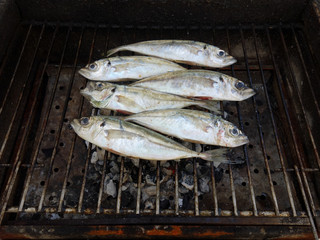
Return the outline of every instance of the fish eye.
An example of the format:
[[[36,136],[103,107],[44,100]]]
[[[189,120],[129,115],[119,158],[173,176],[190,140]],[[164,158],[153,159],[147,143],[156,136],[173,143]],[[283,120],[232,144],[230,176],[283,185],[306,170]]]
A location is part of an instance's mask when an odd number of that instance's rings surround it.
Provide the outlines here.
[[[220,82],[224,82],[224,80],[222,76],[219,77]]]
[[[100,125],[100,127],[104,127],[106,124],[104,120]]]
[[[104,87],[103,86],[103,84],[101,83],[97,83],[97,87],[100,88]]]
[[[93,63],[89,65],[89,67],[91,70],[95,70],[97,68],[97,64]]]
[[[239,135],[239,130],[236,128],[232,128],[234,129],[230,129],[229,132],[232,134],[230,135],[237,136]]]
[[[245,85],[242,81],[238,81],[235,85],[235,86],[237,89],[241,89],[245,87]]]
[[[226,54],[225,53],[223,50],[219,50],[218,52],[218,56],[221,57],[222,57]]]
[[[81,118],[80,124],[83,125],[88,125],[89,123],[89,118],[85,117],[83,118]]]

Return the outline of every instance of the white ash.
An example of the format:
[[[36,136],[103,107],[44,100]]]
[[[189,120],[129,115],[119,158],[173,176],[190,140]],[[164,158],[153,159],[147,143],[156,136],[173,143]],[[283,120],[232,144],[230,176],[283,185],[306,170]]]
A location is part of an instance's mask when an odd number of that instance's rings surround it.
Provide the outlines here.
[[[148,200],[145,202],[145,209],[149,209],[150,210],[155,209],[155,205],[152,201]]]
[[[109,180],[105,181],[104,188],[104,194],[105,192],[108,196],[112,196],[114,198],[116,197],[117,193],[116,185],[112,179],[107,179]]]
[[[98,155],[96,151],[94,151],[91,156],[91,158],[90,162],[93,164],[94,164],[99,160]]]
[[[97,147],[96,149],[99,161],[103,161],[104,160],[106,151],[105,150],[100,148],[101,147]]]
[[[111,169],[110,167],[110,172],[115,175],[115,174],[119,173],[119,167],[117,163],[113,161],[110,162]]]
[[[138,159],[132,158],[131,161],[135,167],[139,168],[140,159]]]
[[[199,187],[200,191],[204,193],[208,193],[210,190],[209,186],[210,178],[211,177],[206,176],[199,179]]]
[[[181,180],[181,182],[182,186],[183,186],[189,190],[191,190],[192,191],[194,187],[194,179],[192,175],[189,175],[183,174],[183,176]]]
[[[145,181],[146,179],[146,184],[151,185],[156,185],[156,181],[157,177],[155,176],[151,176],[148,174],[147,176],[146,174]]]
[[[145,202],[149,197],[157,195],[156,194],[156,186],[146,186],[148,187],[144,187],[141,191],[142,191],[142,201]]]

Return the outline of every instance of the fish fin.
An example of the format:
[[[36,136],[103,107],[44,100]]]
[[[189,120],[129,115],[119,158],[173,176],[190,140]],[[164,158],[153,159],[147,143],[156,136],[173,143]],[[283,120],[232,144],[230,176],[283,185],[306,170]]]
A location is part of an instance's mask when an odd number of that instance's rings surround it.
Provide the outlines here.
[[[206,100],[202,100],[200,101],[201,100],[197,101],[197,105],[214,112],[218,114],[223,114],[223,112],[219,109],[218,104],[219,102],[218,101]]]
[[[129,98],[125,97],[126,96],[117,95],[117,102],[122,104],[126,106],[131,106],[129,107],[133,109],[136,108],[142,109],[141,108],[141,106],[139,105],[134,101]],[[121,110],[120,108],[120,111],[124,111],[126,110]],[[118,109],[117,111],[119,111]]]
[[[222,163],[231,164],[240,164],[244,163],[244,160],[230,160],[228,157],[229,149],[227,148],[221,148],[217,149],[211,150],[204,152],[200,153],[200,157],[205,160],[214,162],[214,166],[216,167]]]
[[[111,49],[112,50],[107,51],[107,56],[108,58],[111,54],[112,55],[117,52],[120,51],[124,50],[124,47],[123,49],[124,46],[119,46],[119,47]]]

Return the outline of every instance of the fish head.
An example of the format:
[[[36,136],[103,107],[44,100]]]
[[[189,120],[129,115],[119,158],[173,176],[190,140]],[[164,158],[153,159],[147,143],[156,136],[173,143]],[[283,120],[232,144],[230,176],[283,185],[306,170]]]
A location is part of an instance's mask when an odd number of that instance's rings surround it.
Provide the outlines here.
[[[110,83],[102,82],[88,82],[88,83],[85,89],[81,90],[80,93],[87,99],[96,107],[100,107],[98,103],[107,103],[114,94],[116,90],[116,85]]]
[[[75,132],[82,138],[97,145],[100,145],[105,141],[104,136],[104,131],[106,127],[106,122],[102,116],[92,116],[90,117],[83,117],[80,119],[74,119],[70,124]]]
[[[214,63],[220,67],[223,67],[231,65],[237,62],[237,61],[234,57],[230,55],[225,51],[217,47],[211,45],[206,47],[210,48],[208,47],[212,48],[207,51],[211,54],[209,54],[210,61],[214,62]]]
[[[249,140],[247,136],[239,129],[233,124],[221,118],[218,118],[214,120],[214,124],[215,126],[218,130],[218,135],[219,145],[227,147],[236,147],[249,143]]]
[[[243,82],[233,77],[223,74],[221,74],[217,77],[219,77],[219,82],[221,86],[220,89],[224,89],[225,96],[227,100],[232,101],[241,101],[249,98],[256,94],[256,93],[253,89],[249,87]]]
[[[107,59],[101,59],[89,64],[79,70],[79,74],[80,74],[86,78],[92,80],[104,80],[110,70],[112,69],[111,64],[111,62]]]

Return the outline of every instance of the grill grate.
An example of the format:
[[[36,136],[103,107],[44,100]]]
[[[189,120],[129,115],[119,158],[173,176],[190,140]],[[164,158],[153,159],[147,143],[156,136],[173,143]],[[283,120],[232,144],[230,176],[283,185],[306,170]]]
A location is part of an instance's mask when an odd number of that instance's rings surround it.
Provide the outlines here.
[[[82,24],[36,23],[21,24],[1,66],[0,79],[11,79],[4,82],[0,117],[1,121],[0,180],[2,195],[1,204],[0,223],[4,226],[15,224],[72,224],[79,224],[78,218],[91,218],[85,224],[142,224],[146,223],[175,224],[266,225],[289,225],[305,227],[317,237],[317,230],[314,219],[319,215],[318,181],[320,162],[318,148],[320,141],[316,123],[320,116],[317,87],[318,71],[300,25],[281,25],[269,26],[241,25],[232,27],[134,26],[114,26]],[[164,167],[159,162],[150,170],[150,164],[141,160],[136,168],[130,160],[108,153],[104,155],[104,160],[111,160],[119,167],[119,178],[116,182],[117,194],[115,198],[108,197],[104,190],[106,179],[110,170],[110,161],[104,161],[99,165],[91,163],[93,153],[91,143],[86,146],[67,125],[74,118],[100,114],[100,110],[92,108],[78,93],[87,81],[76,73],[80,67],[94,60],[104,57],[107,49],[139,40],[167,39],[192,39],[214,44],[227,51],[238,59],[238,64],[219,70],[242,80],[257,90],[258,94],[251,99],[238,103],[221,102],[221,107],[229,113],[229,120],[235,123],[249,136],[250,144],[234,150],[233,157],[243,158],[246,162],[241,166],[222,165],[218,168],[199,159],[185,160],[170,163]],[[154,206],[147,210],[143,193],[147,174],[155,177]],[[181,180],[183,173],[191,177],[194,183],[192,190],[182,194]],[[163,206],[162,199],[165,194],[164,184],[169,181],[173,183],[170,193],[169,205]],[[135,194],[129,196],[124,188],[130,168]],[[200,191],[202,178],[210,176],[208,194]],[[198,172],[200,168],[207,170],[207,176]],[[192,170],[187,174],[185,169],[188,163]],[[171,170],[167,179],[163,169]],[[39,223],[33,222],[35,218],[44,220]],[[127,204],[127,199],[133,196],[133,200]],[[202,145],[204,150],[213,148]],[[193,149],[200,147],[191,143]],[[61,218],[74,219],[68,222]],[[115,218],[121,215],[127,218]]]

